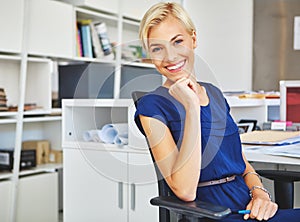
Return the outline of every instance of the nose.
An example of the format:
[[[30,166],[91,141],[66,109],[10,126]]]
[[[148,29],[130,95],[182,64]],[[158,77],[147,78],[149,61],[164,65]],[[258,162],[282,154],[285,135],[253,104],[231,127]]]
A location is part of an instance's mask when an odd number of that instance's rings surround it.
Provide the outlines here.
[[[166,61],[175,61],[176,59],[178,54],[177,51],[174,46],[170,45],[171,46],[166,47],[166,51],[165,58]]]

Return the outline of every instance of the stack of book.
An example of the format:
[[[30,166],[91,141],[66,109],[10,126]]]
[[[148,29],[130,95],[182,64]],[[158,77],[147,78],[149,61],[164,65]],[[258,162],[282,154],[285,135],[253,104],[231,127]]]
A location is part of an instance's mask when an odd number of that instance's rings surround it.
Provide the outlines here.
[[[0,88],[0,111],[6,111],[8,110],[7,103],[6,94],[4,88]]]
[[[109,37],[108,39],[106,24],[103,22],[94,22],[91,20],[81,20],[77,22],[77,39],[76,37],[77,43],[77,56],[81,57],[94,58],[113,60],[114,56],[112,47]]]

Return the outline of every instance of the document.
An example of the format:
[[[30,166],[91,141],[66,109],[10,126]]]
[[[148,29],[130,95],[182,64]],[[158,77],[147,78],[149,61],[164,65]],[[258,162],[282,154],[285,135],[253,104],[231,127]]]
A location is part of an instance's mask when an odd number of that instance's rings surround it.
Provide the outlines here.
[[[242,144],[262,145],[278,146],[285,145],[300,143],[300,132],[298,131],[275,131],[268,130],[264,131],[254,131],[247,133],[241,134],[240,136]]]
[[[268,147],[268,148],[263,150],[263,153],[273,155],[286,156],[291,157],[300,158],[300,143],[296,144],[295,144],[283,146],[276,146]]]

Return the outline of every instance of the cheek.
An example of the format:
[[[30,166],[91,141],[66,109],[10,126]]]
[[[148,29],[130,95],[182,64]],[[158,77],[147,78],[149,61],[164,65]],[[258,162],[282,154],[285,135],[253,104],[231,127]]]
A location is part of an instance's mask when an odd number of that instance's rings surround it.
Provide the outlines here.
[[[152,59],[152,65],[153,63],[156,67],[157,68],[161,68],[162,66],[162,60],[158,59]]]
[[[185,56],[190,56],[194,53],[193,49],[190,48],[185,46],[181,46],[183,47],[180,47],[180,54],[184,55]]]

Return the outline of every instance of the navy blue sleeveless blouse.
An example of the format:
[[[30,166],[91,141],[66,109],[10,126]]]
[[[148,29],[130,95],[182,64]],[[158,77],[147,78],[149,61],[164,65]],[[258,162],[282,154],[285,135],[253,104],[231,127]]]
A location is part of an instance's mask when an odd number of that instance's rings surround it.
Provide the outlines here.
[[[221,91],[212,84],[201,82],[201,86],[205,87],[210,103],[206,106],[201,106],[201,114],[200,112],[201,125],[202,157],[201,170],[199,182],[204,181],[208,181],[222,178],[233,175],[237,175],[236,179],[231,182],[218,185],[203,187],[197,189],[197,199],[229,207],[234,210],[240,209],[244,209],[250,200],[249,190],[241,175],[245,169],[245,164],[242,155],[242,151],[240,139],[237,126],[231,116],[229,106]],[[175,99],[170,95],[167,88],[160,86],[155,90],[148,93],[139,100],[135,116],[135,121],[141,132],[145,135],[138,116],[141,115],[157,119],[164,123],[170,130],[174,140],[180,150],[184,130],[185,110],[183,106]],[[244,221],[241,215],[232,215],[221,221]],[[270,222],[281,221],[276,219],[276,215]],[[284,216],[291,213],[287,210]],[[277,213],[278,217],[282,212]],[[250,219],[247,221],[256,221]],[[300,211],[298,213],[300,219]]]

